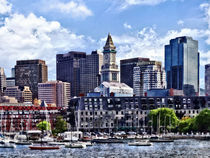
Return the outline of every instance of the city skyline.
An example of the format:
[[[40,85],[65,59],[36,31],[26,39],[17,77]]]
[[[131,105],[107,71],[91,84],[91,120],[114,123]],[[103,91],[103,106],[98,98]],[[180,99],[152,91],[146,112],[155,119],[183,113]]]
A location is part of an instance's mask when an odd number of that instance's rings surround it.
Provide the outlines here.
[[[138,1],[120,1],[110,2],[112,1],[97,2],[96,0],[80,1],[72,1],[52,0],[48,2],[51,6],[47,6],[45,2],[39,0],[35,2],[23,0],[23,1],[18,0],[10,1],[3,0],[0,4],[2,8],[0,14],[1,18],[0,31],[0,40],[2,44],[0,47],[1,61],[1,67],[5,68],[6,74],[9,78],[10,70],[15,64],[15,60],[30,59],[40,59],[45,60],[49,68],[49,80],[55,80],[56,76],[55,69],[56,54],[62,53],[66,53],[70,51],[84,51],[90,54],[93,50],[98,49],[102,51],[108,32],[112,35],[117,51],[117,61],[119,66],[119,60],[134,57],[148,57],[152,60],[160,60],[164,65],[164,45],[168,44],[170,39],[185,35],[190,36],[194,39],[199,41],[199,49],[201,61],[200,82],[200,87],[204,89],[204,65],[210,63],[209,54],[209,13],[210,8],[209,1],[205,1],[199,2],[195,0],[187,1],[180,0],[170,1],[157,1],[151,0],[145,3]],[[56,3],[60,5],[57,6],[53,5]],[[78,14],[79,11],[85,14]],[[167,13],[168,18],[164,18]],[[185,14],[186,8],[189,8]]]

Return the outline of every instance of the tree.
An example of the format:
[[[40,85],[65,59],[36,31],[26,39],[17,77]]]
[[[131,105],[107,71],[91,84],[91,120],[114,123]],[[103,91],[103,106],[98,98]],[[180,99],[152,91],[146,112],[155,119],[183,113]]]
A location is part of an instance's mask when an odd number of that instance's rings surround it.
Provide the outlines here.
[[[62,133],[66,131],[67,129],[67,123],[63,118],[62,116],[57,116],[56,121],[55,128],[53,130],[53,134],[56,135],[59,133]]]
[[[188,117],[184,117],[180,120],[178,128],[179,132],[185,133],[189,132],[194,131],[194,123],[195,119],[193,118]]]
[[[45,121],[42,121],[36,125],[39,130],[50,130],[51,128],[51,126],[49,122]]]
[[[194,130],[201,132],[210,132],[210,110],[206,109],[202,110],[195,118],[194,125]]]
[[[158,132],[158,128],[160,128],[160,132],[163,132],[163,129],[169,130],[170,129],[175,129],[177,126],[179,122],[179,120],[176,115],[173,109],[167,108],[159,108],[157,109],[151,110],[149,114],[150,124],[156,132],[157,130]]]

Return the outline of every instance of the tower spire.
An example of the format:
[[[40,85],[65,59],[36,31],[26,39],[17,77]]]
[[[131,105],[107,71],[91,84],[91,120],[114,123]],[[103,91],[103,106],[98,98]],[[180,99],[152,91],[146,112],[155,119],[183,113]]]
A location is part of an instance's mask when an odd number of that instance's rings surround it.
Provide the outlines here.
[[[110,33],[108,33],[108,35],[105,46],[104,45],[104,50],[112,50],[117,48],[115,47]]]

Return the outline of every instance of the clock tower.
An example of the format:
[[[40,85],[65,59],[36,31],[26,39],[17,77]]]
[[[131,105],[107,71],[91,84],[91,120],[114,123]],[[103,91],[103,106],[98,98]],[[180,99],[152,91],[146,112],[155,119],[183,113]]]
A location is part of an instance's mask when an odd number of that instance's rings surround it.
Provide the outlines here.
[[[106,42],[106,43],[104,47],[103,54],[103,64],[101,68],[101,77],[102,75],[101,81],[104,82],[104,81],[109,82],[119,82],[119,74],[118,65],[116,65],[116,47],[115,47],[111,36],[109,32]]]

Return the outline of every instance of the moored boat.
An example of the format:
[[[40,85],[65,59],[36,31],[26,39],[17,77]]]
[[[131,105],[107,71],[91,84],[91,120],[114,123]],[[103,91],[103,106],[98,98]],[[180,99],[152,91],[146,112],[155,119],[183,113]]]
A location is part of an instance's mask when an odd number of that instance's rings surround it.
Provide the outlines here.
[[[136,142],[131,142],[127,144],[130,146],[149,146],[153,145],[151,142],[147,141],[134,141]]]
[[[65,147],[68,148],[86,148],[86,144],[82,143],[69,143],[71,144],[66,144]]]

